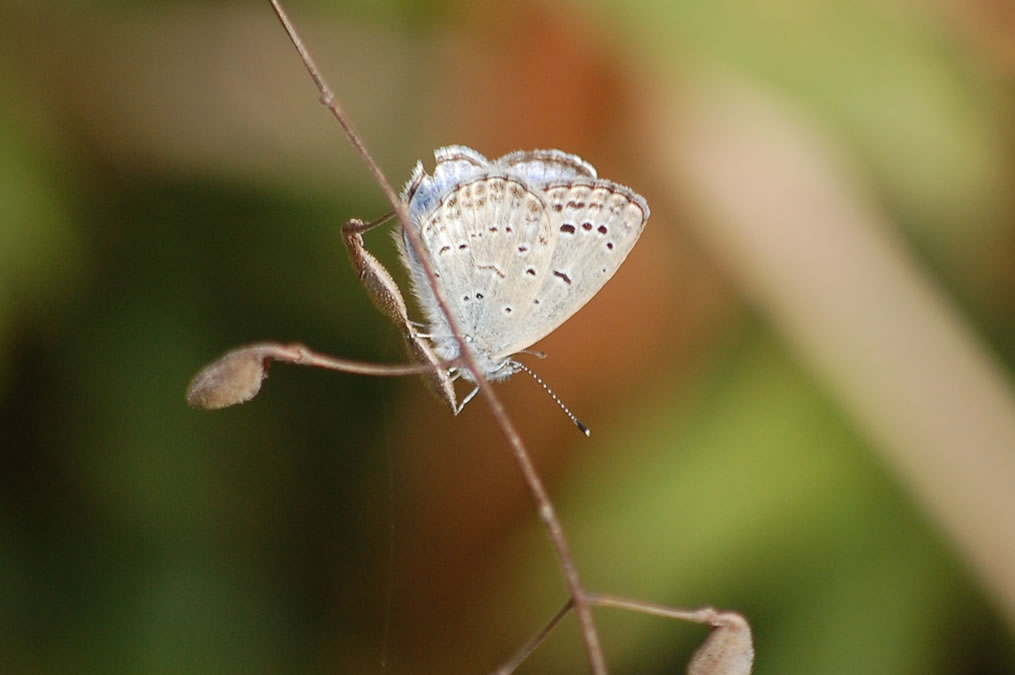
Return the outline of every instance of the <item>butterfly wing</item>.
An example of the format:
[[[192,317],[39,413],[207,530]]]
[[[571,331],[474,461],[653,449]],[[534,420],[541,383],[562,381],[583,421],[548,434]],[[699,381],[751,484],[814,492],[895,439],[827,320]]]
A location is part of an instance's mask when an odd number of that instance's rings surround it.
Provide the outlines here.
[[[604,180],[579,179],[546,186],[542,195],[549,216],[552,241],[552,254],[545,274],[540,277],[540,286],[529,302],[531,306],[525,320],[530,329],[499,346],[498,356],[506,356],[527,348],[557,328],[588,302],[617,271],[638,240],[649,216],[649,209],[643,198],[626,187]]]
[[[596,179],[597,175],[594,167],[576,155],[563,152],[559,150],[531,150],[529,151],[517,151],[496,159],[494,164],[507,172],[523,178],[529,186],[542,186],[554,181],[560,181],[581,178]]]
[[[444,291],[452,314],[481,360],[485,357],[492,369],[506,345],[524,341],[532,327],[527,318],[533,308],[533,301],[548,272],[553,254],[551,219],[542,198],[518,178],[502,173],[492,173],[466,181],[448,192],[432,212],[418,225],[425,251]],[[436,342],[440,344],[451,333],[434,302],[423,300]],[[423,278],[414,281],[421,298],[430,293]]]

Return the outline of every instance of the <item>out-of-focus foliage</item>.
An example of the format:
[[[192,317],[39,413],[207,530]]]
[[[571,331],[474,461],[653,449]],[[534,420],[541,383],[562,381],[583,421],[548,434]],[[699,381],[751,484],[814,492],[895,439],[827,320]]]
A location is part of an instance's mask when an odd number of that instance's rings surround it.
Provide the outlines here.
[[[0,538],[0,668],[5,672],[485,672],[493,669],[561,606],[566,589],[516,469],[481,400],[455,419],[414,379],[372,379],[277,366],[257,400],[212,414],[186,408],[183,389],[199,367],[235,345],[267,339],[296,340],[343,357],[388,362],[403,360],[399,336],[368,302],[343,255],[338,227],[349,217],[371,218],[387,210],[381,195],[323,107],[267,3],[61,2],[51,0],[0,5]],[[1006,605],[885,460],[880,444],[790,343],[717,251],[690,233],[695,210],[672,207],[684,187],[643,152],[682,122],[658,111],[714,77],[740,77],[799,110],[831,140],[930,286],[939,288],[1008,383],[1015,355],[1015,220],[1012,111],[1015,53],[1000,32],[1014,20],[994,3],[811,2],[355,3],[292,2],[293,18],[364,137],[396,186],[435,147],[460,142],[493,156],[518,148],[559,147],[591,160],[602,175],[638,189],[654,208],[644,239],[601,295],[540,346],[550,357],[532,365],[594,430],[590,441],[580,436],[534,383],[520,377],[498,387],[558,502],[582,572],[591,588],[677,606],[713,605],[744,612],[755,631],[758,673],[1002,673],[1015,671],[1015,644]],[[618,673],[681,672],[704,630],[653,618],[597,609],[608,659]],[[573,620],[567,620],[533,659],[526,672],[581,672],[585,662]],[[367,243],[393,271],[399,264],[387,234],[372,234]]]

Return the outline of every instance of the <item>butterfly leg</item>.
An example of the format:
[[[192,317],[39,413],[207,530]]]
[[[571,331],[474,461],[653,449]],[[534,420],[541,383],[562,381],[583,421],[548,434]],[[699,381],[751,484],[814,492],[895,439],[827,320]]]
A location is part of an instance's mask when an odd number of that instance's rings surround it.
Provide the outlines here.
[[[455,415],[459,414],[470,401],[476,396],[479,391],[479,386],[476,386],[462,401],[455,409]]]

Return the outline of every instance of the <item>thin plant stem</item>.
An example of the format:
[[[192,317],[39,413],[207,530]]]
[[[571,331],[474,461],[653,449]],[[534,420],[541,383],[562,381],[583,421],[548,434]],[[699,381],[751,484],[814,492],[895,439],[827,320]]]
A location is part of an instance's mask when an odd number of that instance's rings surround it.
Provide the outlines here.
[[[379,376],[399,376],[423,374],[437,367],[451,367],[457,362],[406,365],[382,365],[337,358],[319,353],[297,343],[287,345],[273,342],[262,342],[234,349],[200,370],[192,379],[187,389],[186,398],[189,404],[201,408],[212,410],[226,407],[249,400],[257,394],[273,360],[296,365],[312,366],[349,373]]]
[[[493,675],[511,675],[520,665],[526,661],[545,639],[549,634],[573,607],[573,598],[568,598],[561,608],[524,646],[515,653],[510,660],[495,671]]]
[[[705,607],[689,610],[602,593],[585,592],[585,600],[591,606],[617,609],[712,626],[716,628],[724,626],[747,626],[746,621],[737,613],[718,610],[712,607]],[[573,601],[570,597],[544,626],[504,664],[495,671],[492,675],[510,675],[528,659],[545,640],[552,631],[574,606]]]
[[[338,358],[320,353],[300,344],[283,345],[274,343],[261,343],[254,348],[264,349],[266,357],[295,365],[309,366],[356,374],[394,377],[423,374],[433,369],[431,364],[414,364],[410,365],[392,364],[377,364]]]
[[[362,158],[392,206],[433,291],[438,304],[459,347],[463,364],[472,374],[494,417],[508,441],[555,549],[571,596],[581,629],[591,670],[594,675],[605,675],[607,670],[598,634],[579,574],[555,509],[516,428],[509,418],[503,404],[481,372],[466,343],[437,281],[418,233],[411,226],[406,205],[398,196],[355,131],[278,0],[269,1],[320,92],[320,101],[331,111]]]
[[[724,613],[711,607],[707,607],[691,610],[670,607],[659,604],[626,598],[610,594],[598,593],[588,593],[586,597],[590,605],[602,607],[621,609],[651,615],[704,624],[712,624],[716,618]]]

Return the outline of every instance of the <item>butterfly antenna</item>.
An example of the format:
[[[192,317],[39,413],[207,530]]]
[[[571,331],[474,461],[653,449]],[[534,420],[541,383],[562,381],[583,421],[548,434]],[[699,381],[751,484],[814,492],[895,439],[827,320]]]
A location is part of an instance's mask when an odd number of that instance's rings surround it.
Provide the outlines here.
[[[586,437],[590,437],[590,429],[570,411],[570,409],[564,404],[550,387],[535,373],[522,363],[515,361],[514,363],[522,370],[531,376],[559,406],[575,425]]]

